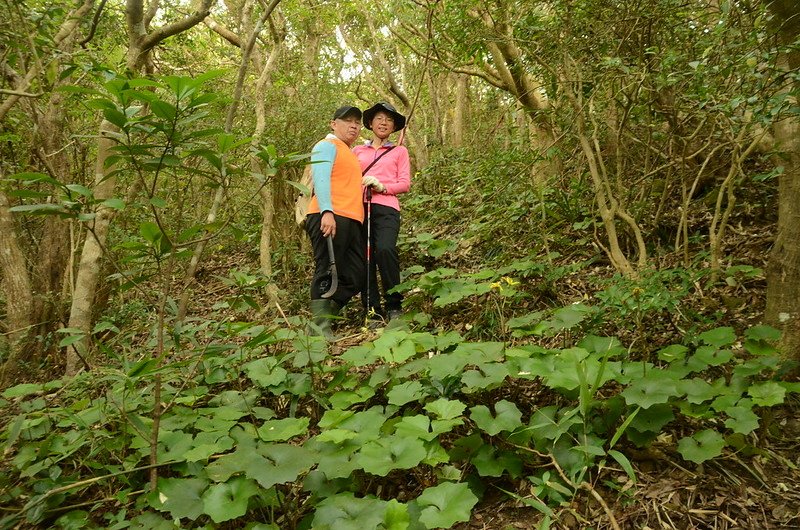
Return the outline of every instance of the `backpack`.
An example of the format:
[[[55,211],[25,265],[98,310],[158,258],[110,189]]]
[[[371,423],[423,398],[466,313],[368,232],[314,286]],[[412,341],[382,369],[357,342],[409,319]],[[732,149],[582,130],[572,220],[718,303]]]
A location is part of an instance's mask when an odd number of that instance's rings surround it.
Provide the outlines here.
[[[294,211],[296,224],[303,229],[306,221],[306,217],[310,202],[313,195],[313,181],[311,169],[311,165],[307,164],[304,169],[303,175],[299,181],[301,191],[295,202],[295,206]]]

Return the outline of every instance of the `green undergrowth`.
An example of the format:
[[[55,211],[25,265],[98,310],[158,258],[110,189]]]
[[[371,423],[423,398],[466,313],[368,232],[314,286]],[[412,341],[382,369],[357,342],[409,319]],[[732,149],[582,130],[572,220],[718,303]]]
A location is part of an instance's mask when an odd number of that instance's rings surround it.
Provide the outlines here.
[[[733,452],[751,450],[764,409],[782,404],[790,392],[800,392],[800,384],[780,381],[781,361],[772,345],[777,338],[776,330],[758,325],[738,336],[730,327],[715,328],[698,335],[695,340],[658,349],[650,360],[632,359],[626,347],[613,337],[586,335],[562,348],[544,348],[535,339],[548,333],[577,329],[590,308],[577,304],[547,314],[516,317],[505,323],[516,342],[468,340],[458,333],[438,331],[413,324],[426,321],[425,315],[408,315],[406,324],[332,357],[325,342],[298,332],[300,320],[272,326],[248,322],[193,322],[172,334],[166,357],[153,360],[144,349],[132,349],[117,365],[67,380],[15,386],[2,393],[3,445],[0,502],[5,507],[0,528],[28,524],[62,528],[360,528],[415,529],[447,528],[470,519],[472,510],[488,495],[509,495],[535,511],[542,528],[589,483],[604,483],[610,496],[627,491],[638,478],[625,448],[645,446],[671,432],[674,457],[698,464]]]

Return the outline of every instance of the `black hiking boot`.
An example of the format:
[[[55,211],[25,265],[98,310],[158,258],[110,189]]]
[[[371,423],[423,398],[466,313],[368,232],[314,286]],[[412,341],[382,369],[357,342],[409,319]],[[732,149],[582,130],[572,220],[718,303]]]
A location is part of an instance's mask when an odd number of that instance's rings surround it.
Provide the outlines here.
[[[338,339],[332,330],[332,319],[338,317],[342,307],[339,303],[330,299],[313,299],[311,303],[312,320],[307,327],[307,334],[315,336],[323,336],[327,342],[333,342]]]

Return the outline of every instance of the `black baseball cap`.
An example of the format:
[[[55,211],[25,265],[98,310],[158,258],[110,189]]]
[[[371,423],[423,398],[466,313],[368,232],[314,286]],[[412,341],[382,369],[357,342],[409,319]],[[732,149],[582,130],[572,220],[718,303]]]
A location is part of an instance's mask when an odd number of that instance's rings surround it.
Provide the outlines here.
[[[335,110],[333,117],[334,120],[344,118],[351,115],[355,116],[360,120],[362,116],[362,111],[357,107],[349,105],[345,105]]]
[[[397,131],[402,130],[406,124],[406,117],[401,114],[390,104],[386,102],[379,102],[363,112],[363,124],[367,129],[371,130],[371,123],[377,113],[381,111],[386,112],[393,117],[395,126],[394,130]]]

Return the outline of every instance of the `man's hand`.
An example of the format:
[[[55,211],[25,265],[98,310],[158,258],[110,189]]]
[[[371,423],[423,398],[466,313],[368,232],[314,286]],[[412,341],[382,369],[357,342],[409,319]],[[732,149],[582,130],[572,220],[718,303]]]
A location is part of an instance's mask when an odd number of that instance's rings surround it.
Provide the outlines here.
[[[384,185],[374,176],[367,175],[362,178],[362,185],[366,187],[372,187],[380,193],[383,193],[386,189]]]
[[[330,236],[335,238],[336,232],[336,223],[335,218],[333,212],[327,211],[322,214],[320,226],[321,231],[323,236],[326,237]]]

